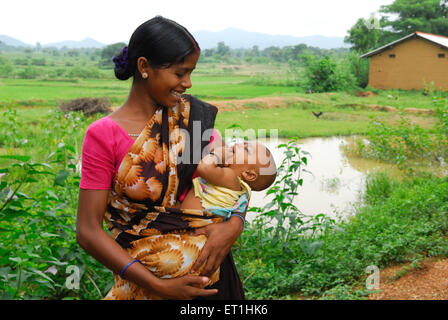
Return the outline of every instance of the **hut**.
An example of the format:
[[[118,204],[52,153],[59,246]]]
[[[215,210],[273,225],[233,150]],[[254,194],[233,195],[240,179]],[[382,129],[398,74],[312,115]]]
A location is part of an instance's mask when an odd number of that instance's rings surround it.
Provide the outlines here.
[[[370,58],[369,84],[372,88],[383,89],[421,90],[433,85],[434,89],[448,91],[448,37],[421,32],[416,32],[360,56],[360,58]]]

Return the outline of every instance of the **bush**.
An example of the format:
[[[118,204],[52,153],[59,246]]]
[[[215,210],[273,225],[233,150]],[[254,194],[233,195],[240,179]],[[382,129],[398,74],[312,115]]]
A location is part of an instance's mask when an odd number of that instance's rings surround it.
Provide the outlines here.
[[[343,65],[347,67],[347,71],[353,75],[355,79],[357,87],[365,88],[368,86],[369,76],[369,69],[370,63],[369,59],[359,59],[360,53],[355,51],[351,51],[344,60]]]
[[[96,79],[101,78],[101,74],[98,70],[93,68],[77,67],[72,67],[67,73],[67,77],[72,78],[94,79]]]
[[[25,66],[29,64],[29,63],[28,59],[24,58],[17,58],[14,60],[14,64],[16,65],[20,65]]]
[[[306,60],[303,80],[301,85],[307,90],[314,92],[321,92],[340,91],[350,89],[356,86],[356,80],[353,74],[352,74],[345,68],[332,58],[327,55],[320,59],[314,56],[308,56]]]
[[[82,111],[85,116],[89,116],[96,113],[100,113],[107,114],[111,112],[110,105],[110,101],[105,98],[81,98],[75,99],[67,102],[63,102],[58,106],[64,113],[71,112]]]
[[[364,157],[392,163],[396,164],[401,169],[411,173],[420,166],[437,165],[442,165],[447,161],[448,155],[448,101],[441,97],[435,97],[431,106],[435,113],[437,121],[431,131],[425,130],[405,115],[401,113],[401,119],[399,123],[393,126],[375,119],[371,122],[366,135],[368,142],[362,139],[358,139],[357,144],[357,149],[360,155]]]
[[[37,66],[44,66],[46,65],[46,61],[45,58],[34,58],[36,59],[32,59],[31,64]]]
[[[4,58],[0,56],[0,77],[6,77],[12,74],[13,72],[13,68],[7,59]]]
[[[24,79],[33,79],[37,78],[40,74],[39,70],[35,67],[28,66],[24,68],[18,73],[19,78]]]

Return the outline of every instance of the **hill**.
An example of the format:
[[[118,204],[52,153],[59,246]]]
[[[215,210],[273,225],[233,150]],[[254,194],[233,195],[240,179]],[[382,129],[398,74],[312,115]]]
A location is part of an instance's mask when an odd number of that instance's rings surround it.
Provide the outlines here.
[[[262,49],[272,46],[281,47],[295,45],[303,43],[309,46],[317,47],[327,49],[343,47],[349,47],[344,42],[342,37],[330,37],[318,35],[313,36],[297,37],[285,35],[269,35],[256,32],[251,32],[234,28],[228,28],[221,31],[215,32],[203,30],[194,32],[192,33],[200,45],[202,49],[216,48],[218,42],[223,41],[228,46],[232,48],[251,48],[255,45]]]
[[[21,41],[15,38],[5,35],[0,35],[0,42],[1,42],[9,46],[20,47],[32,47],[33,45],[28,44]]]
[[[64,41],[45,44],[41,45],[44,47],[55,47],[59,49],[65,46],[65,47],[70,48],[101,48],[107,45],[101,43],[94,39],[90,38],[85,38],[84,40],[78,41],[68,40]]]
[[[318,35],[313,36],[297,37],[285,35],[271,35],[255,32],[251,32],[240,29],[232,28],[228,28],[224,30],[216,32],[203,30],[192,33],[200,45],[201,49],[208,49],[217,47],[218,42],[222,41],[228,46],[234,49],[239,48],[244,48],[249,49],[256,45],[262,50],[268,47],[273,46],[281,47],[288,46],[292,46],[303,43],[309,46],[327,49],[345,47],[349,46],[343,42],[343,37],[330,37]],[[79,41],[68,40],[46,44],[42,44],[42,47],[55,47],[59,49],[63,47],[72,48],[101,48],[107,45],[90,38],[86,38]],[[0,35],[0,41],[9,46],[22,47],[34,47],[34,45],[26,43],[14,38],[4,35]]]
[[[46,44],[42,44],[42,47],[55,47],[59,49],[63,47],[72,48],[101,48],[105,46],[105,44],[99,42],[94,39],[90,38],[85,38],[85,39],[78,41],[69,40],[51,43]],[[8,46],[19,47],[33,47],[36,45],[26,43],[18,39],[5,35],[0,35],[0,42]]]

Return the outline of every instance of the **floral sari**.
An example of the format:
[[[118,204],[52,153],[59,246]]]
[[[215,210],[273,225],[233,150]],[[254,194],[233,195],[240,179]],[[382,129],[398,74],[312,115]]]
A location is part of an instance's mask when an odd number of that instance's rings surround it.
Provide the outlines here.
[[[180,277],[189,273],[192,266],[199,255],[207,239],[205,235],[197,236],[190,235],[190,231],[213,223],[221,223],[224,217],[205,211],[174,208],[178,197],[190,185],[193,174],[209,141],[217,112],[217,108],[186,94],[177,105],[169,108],[159,107],[144,128],[121,162],[109,194],[105,217],[105,222],[114,239],[135,259],[140,260],[143,265],[160,278],[171,278]],[[230,252],[221,265],[210,278],[208,288],[218,288],[219,293],[210,299],[244,299],[243,289]],[[114,274],[114,284],[106,296],[106,300],[155,299],[161,298],[133,283]]]

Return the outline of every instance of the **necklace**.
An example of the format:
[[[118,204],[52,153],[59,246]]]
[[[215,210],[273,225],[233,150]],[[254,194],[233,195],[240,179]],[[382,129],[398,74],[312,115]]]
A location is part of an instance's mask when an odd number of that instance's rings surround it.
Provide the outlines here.
[[[128,134],[129,136],[133,137],[137,137],[141,134]]]

